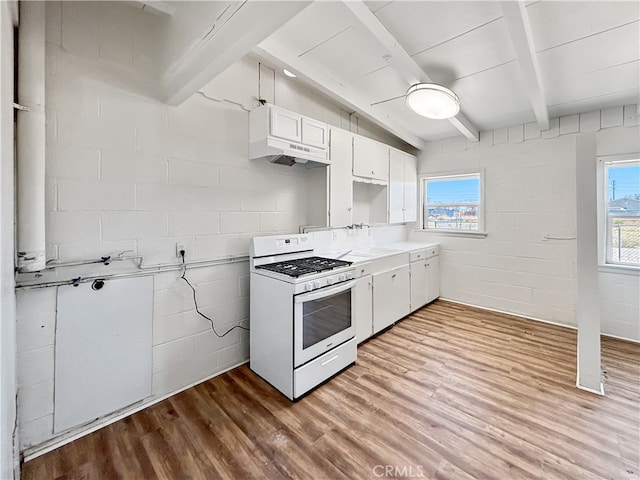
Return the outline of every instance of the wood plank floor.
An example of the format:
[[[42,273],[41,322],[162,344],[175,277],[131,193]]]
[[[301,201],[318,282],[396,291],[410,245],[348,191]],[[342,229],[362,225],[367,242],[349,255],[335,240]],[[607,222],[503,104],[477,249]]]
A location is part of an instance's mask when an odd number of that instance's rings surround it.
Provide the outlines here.
[[[204,383],[23,465],[23,479],[284,479],[365,479],[369,478],[488,479],[639,479],[640,465],[640,345],[606,338],[602,341],[606,396],[601,397],[575,389],[575,331],[440,301],[413,314],[359,348],[357,364],[297,403],[292,403],[243,366]]]

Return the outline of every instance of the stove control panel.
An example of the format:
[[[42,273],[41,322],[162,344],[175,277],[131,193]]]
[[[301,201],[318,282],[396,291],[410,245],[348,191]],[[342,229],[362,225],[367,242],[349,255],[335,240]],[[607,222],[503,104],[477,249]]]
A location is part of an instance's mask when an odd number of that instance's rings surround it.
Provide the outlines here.
[[[301,282],[294,286],[295,294],[313,291],[342,283],[351,280],[355,278],[355,273],[354,269],[352,269],[339,273],[331,273],[314,280],[309,280],[305,282]]]

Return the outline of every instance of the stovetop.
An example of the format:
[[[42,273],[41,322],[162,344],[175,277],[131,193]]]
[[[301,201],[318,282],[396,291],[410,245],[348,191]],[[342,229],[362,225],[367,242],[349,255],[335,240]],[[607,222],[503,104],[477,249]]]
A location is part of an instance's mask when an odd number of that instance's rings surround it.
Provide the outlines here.
[[[256,266],[255,269],[263,269],[296,278],[309,274],[320,273],[342,267],[350,266],[352,262],[321,257],[314,256],[310,257],[290,260]]]

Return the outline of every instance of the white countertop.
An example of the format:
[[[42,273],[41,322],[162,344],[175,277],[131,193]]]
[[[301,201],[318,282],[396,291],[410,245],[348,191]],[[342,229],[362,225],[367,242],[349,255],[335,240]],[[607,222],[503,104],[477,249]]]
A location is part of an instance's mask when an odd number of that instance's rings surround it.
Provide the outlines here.
[[[439,247],[439,244],[435,243],[431,243],[415,242],[403,241],[405,242],[399,242],[387,245],[384,245],[385,248],[389,248],[396,249],[406,252],[410,252],[418,250],[427,249],[435,247]]]
[[[403,254],[419,250],[427,249],[440,246],[438,244],[414,242],[396,242],[398,243],[360,248],[349,251],[345,255],[345,251],[327,253],[322,255],[332,258],[349,261],[355,264],[363,263],[394,255]]]

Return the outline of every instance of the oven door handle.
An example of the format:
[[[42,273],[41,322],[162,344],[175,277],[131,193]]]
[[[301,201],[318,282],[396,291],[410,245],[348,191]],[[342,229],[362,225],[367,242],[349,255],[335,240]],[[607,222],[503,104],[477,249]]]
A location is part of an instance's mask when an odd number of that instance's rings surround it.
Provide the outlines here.
[[[327,287],[314,291],[308,293],[300,294],[295,297],[295,302],[296,304],[319,299],[346,291],[352,288],[355,284],[355,280],[351,280],[340,284],[334,287]]]

